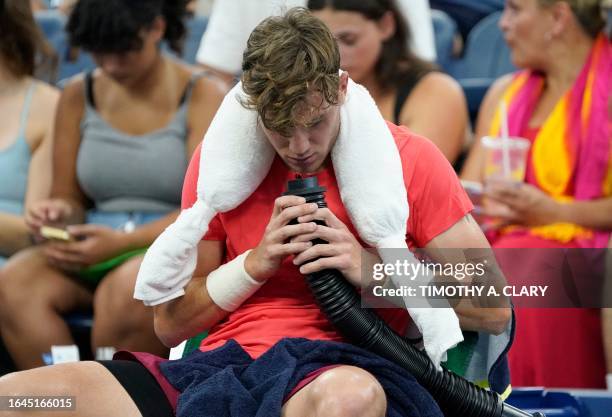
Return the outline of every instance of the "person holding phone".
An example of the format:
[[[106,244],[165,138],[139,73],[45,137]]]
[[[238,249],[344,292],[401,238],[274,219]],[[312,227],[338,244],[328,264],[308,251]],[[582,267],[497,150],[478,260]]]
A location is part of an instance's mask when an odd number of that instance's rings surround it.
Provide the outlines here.
[[[162,54],[159,45],[163,40],[178,52],[184,33],[185,1],[150,0],[135,2],[124,0],[82,0],[75,7],[66,26],[72,44],[91,53],[98,67],[95,71],[70,79],[60,98],[53,141],[53,180],[50,197],[31,206],[26,218],[30,231],[40,238],[42,226],[60,229],[44,245],[20,252],[10,260],[0,282],[0,326],[6,345],[18,368],[25,369],[42,365],[42,355],[53,345],[73,344],[72,336],[62,316],[72,312],[94,310],[93,347],[110,346],[165,353],[165,349],[154,334],[152,311],[132,299],[133,288],[143,251],[176,217],[180,203],[180,191],[189,158],[206,130],[225,92],[214,80],[196,74],[185,64]]]
[[[51,168],[50,145],[54,114],[59,95],[55,88],[35,79],[35,73],[53,60],[53,52],[46,42],[33,17],[29,2],[18,0],[7,0],[0,3],[0,111],[2,118],[0,125],[0,268],[12,254],[32,244],[24,216],[26,209],[39,200],[47,197],[49,190],[49,181]]]

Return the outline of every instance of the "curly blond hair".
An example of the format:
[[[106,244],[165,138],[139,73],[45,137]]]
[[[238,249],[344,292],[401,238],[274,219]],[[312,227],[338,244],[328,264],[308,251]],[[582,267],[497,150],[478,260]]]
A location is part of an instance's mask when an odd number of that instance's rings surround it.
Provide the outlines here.
[[[268,129],[289,137],[296,125],[301,123],[296,114],[314,112],[322,105],[336,105],[339,100],[339,80],[340,54],[337,44],[332,35],[323,22],[316,18],[305,8],[292,8],[283,16],[270,17],[261,22],[250,35],[243,57],[242,74],[243,88],[248,98],[241,103],[247,108],[256,110],[263,124]],[[317,108],[305,108],[307,95],[312,92],[320,93],[321,101]]]

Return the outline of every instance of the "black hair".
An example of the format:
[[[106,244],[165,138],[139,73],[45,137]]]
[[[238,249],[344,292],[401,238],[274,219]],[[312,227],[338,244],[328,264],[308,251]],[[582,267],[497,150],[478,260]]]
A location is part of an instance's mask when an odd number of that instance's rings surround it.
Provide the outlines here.
[[[71,46],[82,48],[90,52],[115,53],[121,53],[140,49],[142,47],[141,30],[150,28],[158,16],[163,17],[166,22],[164,37],[171,49],[180,54],[182,47],[182,42],[187,30],[183,20],[187,15],[186,8],[187,0],[79,0],[69,18],[66,29],[69,35]]]
[[[391,38],[384,42],[381,54],[376,65],[375,71],[376,79],[383,89],[396,88],[407,82],[419,79],[422,75],[437,68],[435,65],[416,56],[409,46],[411,41],[411,33],[407,23],[393,0],[308,0],[307,6],[311,10],[321,10],[329,7],[334,10],[355,12],[359,13],[369,20],[378,21],[390,10],[395,20],[395,32]]]

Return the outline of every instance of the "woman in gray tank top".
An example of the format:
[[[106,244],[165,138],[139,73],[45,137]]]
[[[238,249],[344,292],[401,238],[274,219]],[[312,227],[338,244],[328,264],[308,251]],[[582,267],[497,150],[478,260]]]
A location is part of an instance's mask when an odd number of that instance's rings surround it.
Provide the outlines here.
[[[5,342],[18,367],[22,369],[43,365],[42,355],[53,345],[73,344],[70,332],[62,317],[70,312],[94,308],[93,348],[105,346],[163,354],[166,349],[157,339],[153,330],[152,311],[133,299],[133,288],[143,251],[175,218],[179,210],[183,177],[192,152],[200,141],[224,95],[221,85],[209,78],[196,76],[188,66],[161,53],[159,44],[163,41],[178,52],[185,30],[182,20],[186,9],[183,1],[80,0],[66,25],[72,44],[91,52],[98,67],[93,73],[71,79],[60,97],[53,146],[53,180],[51,198],[36,205],[30,212],[30,229],[38,235],[43,225],[66,229],[68,241],[53,239],[41,246],[22,252],[6,265],[6,273],[0,281],[0,294],[6,302],[0,303],[0,329],[6,334]]]

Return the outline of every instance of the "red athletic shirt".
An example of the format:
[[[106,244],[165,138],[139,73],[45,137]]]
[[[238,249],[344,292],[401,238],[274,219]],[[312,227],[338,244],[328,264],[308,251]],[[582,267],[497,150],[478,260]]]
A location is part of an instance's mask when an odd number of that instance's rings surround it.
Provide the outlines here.
[[[208,337],[202,341],[201,350],[206,351],[219,347],[230,339],[235,339],[253,357],[259,356],[283,337],[298,337],[321,340],[343,340],[318,308],[297,268],[287,259],[275,275],[237,310],[211,329]],[[405,183],[407,187],[410,212],[406,239],[410,247],[423,247],[432,239],[449,228],[474,208],[451,166],[438,149],[428,140],[411,133],[405,128],[388,123],[401,155]],[[258,245],[271,216],[274,200],[285,191],[287,181],[296,177],[277,156],[268,175],[256,191],[237,208],[225,213],[218,214],[209,225],[209,230],[204,239],[226,241],[226,262]],[[357,236],[356,232],[350,221],[341,200],[333,169],[331,165],[318,174],[319,184],[327,188],[325,199],[330,210]],[[199,171],[200,147],[195,152],[187,171],[183,191],[183,208],[191,207],[196,199],[196,188]],[[403,332],[408,324],[408,316],[404,309],[385,309],[377,311],[396,331]]]

